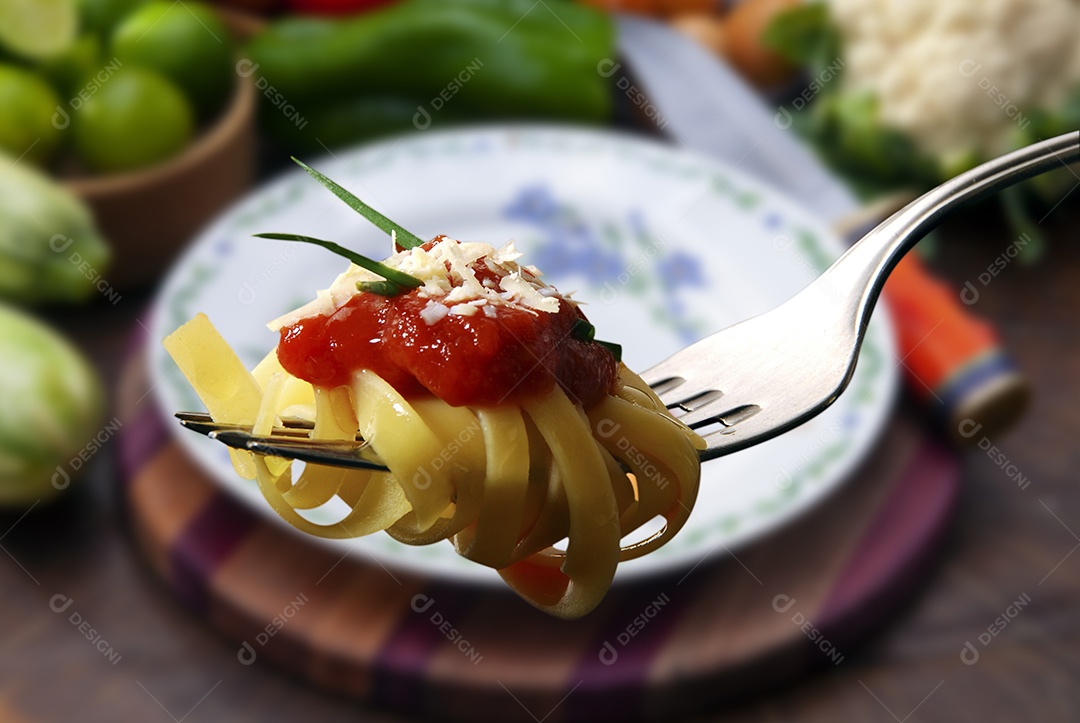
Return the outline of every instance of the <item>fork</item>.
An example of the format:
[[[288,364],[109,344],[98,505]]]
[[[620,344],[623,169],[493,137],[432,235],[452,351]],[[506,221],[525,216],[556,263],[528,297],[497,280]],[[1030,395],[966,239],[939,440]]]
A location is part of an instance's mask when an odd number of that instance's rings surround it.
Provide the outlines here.
[[[970,203],[1033,176],[1080,161],[1080,134],[1080,130],[1029,145],[969,170],[915,199],[867,233],[806,288],[775,309],[727,328],[686,347],[640,375],[684,424],[701,433],[708,445],[699,455],[705,461],[759,444],[804,423],[831,405],[850,382],[870,316],[888,275],[903,255],[949,214]],[[297,433],[298,422],[287,420],[268,437],[256,437],[240,428],[216,425],[206,416],[180,412],[181,423],[236,448],[287,458],[353,468],[386,469],[370,458],[365,442],[314,442]]]

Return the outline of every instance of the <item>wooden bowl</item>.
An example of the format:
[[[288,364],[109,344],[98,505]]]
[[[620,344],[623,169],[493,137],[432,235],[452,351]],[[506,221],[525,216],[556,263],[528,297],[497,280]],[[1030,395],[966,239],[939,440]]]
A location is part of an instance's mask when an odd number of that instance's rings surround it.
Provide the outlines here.
[[[129,289],[155,281],[201,228],[251,186],[255,170],[255,127],[257,93],[253,77],[239,77],[228,105],[215,122],[208,127],[180,154],[160,165],[133,172],[66,180],[64,185],[85,201],[94,213],[101,231],[113,247],[113,262],[106,278],[118,289]]]

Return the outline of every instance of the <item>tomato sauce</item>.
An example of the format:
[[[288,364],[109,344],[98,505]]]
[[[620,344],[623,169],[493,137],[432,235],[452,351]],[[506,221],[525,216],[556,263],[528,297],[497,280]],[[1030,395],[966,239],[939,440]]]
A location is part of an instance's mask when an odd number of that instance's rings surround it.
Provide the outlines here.
[[[610,392],[616,377],[616,359],[600,344],[578,340],[570,335],[576,320],[585,317],[576,307],[561,299],[558,313],[534,312],[515,306],[495,306],[495,317],[484,315],[482,307],[471,317],[451,314],[429,325],[419,314],[430,301],[416,290],[390,297],[361,292],[330,316],[308,317],[282,329],[277,353],[284,370],[317,386],[349,385],[353,371],[364,369],[374,371],[406,398],[433,394],[453,406],[490,406],[548,392],[557,382],[574,401],[587,408]],[[481,265],[475,269],[479,278],[487,269]]]

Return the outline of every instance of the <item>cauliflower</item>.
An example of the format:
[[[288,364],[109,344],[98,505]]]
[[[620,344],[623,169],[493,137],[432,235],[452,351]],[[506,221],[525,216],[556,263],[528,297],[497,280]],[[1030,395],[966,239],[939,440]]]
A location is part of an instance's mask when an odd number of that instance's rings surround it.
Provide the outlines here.
[[[951,158],[995,156],[1014,148],[1017,132],[1026,128],[1031,110],[1059,108],[1080,86],[1080,2],[1069,0],[829,0],[830,15],[841,36],[846,63],[840,86],[845,93],[871,93],[876,99],[879,122],[904,133],[923,152],[948,164]]]

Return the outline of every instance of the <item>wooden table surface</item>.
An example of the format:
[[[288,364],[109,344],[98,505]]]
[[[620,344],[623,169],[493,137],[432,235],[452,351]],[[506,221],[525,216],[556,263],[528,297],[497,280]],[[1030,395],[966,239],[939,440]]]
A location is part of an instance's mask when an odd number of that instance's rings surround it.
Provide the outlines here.
[[[900,615],[836,668],[730,709],[702,712],[703,721],[1037,721],[1052,723],[1080,720],[1080,460],[1080,232],[1080,190],[1075,190],[1043,223],[1054,239],[1045,262],[1033,269],[1013,263],[986,286],[973,310],[993,320],[1035,387],[1034,405],[1020,426],[992,441],[995,457],[976,449],[965,457],[965,490],[939,564]],[[116,482],[115,444],[107,444],[93,457],[86,475],[62,503],[0,518],[0,721],[345,721],[398,721],[398,717],[316,689],[270,666],[238,665],[236,644],[221,638],[171,596],[149,570],[126,530]],[[127,293],[119,304],[48,315],[89,353],[114,389],[122,358],[150,295]],[[995,216],[984,208],[969,213],[946,228],[935,265],[956,291],[987,268],[1012,240]],[[1030,482],[1023,489],[1013,478],[1018,474]]]

